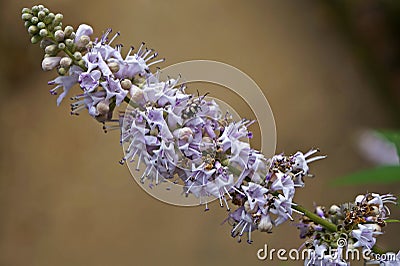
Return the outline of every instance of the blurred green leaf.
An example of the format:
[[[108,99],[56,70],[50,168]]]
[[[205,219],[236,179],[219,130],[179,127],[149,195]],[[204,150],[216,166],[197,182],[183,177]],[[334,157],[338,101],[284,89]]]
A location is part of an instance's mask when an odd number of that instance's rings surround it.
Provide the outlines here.
[[[394,144],[396,148],[398,156],[400,157],[400,131],[382,130],[378,130],[377,133],[385,139],[390,142]]]
[[[346,176],[338,178],[332,181],[332,185],[340,186],[347,185],[371,184],[386,184],[391,183],[400,182],[400,166],[381,166],[376,168],[362,171],[350,174]]]
[[[392,219],[386,219],[385,222],[388,223],[399,223],[400,221],[400,220]]]

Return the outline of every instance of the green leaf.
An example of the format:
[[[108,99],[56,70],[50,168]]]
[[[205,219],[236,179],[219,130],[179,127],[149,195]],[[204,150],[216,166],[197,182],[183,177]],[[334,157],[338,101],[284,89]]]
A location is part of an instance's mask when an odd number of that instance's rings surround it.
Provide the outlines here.
[[[381,166],[376,168],[375,168],[358,172],[342,177],[333,180],[331,184],[337,186],[349,185],[370,184],[387,184],[391,183],[400,182],[400,166]]]
[[[378,134],[388,141],[394,144],[396,148],[398,156],[400,157],[400,131],[386,130],[380,130],[376,131]]]
[[[399,223],[400,221],[400,220],[392,219],[386,219],[385,222],[388,223]]]

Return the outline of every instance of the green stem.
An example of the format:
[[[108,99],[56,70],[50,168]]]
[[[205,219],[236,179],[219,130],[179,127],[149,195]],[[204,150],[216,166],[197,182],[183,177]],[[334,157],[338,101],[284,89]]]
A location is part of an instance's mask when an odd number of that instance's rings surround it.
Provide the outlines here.
[[[313,221],[313,222],[322,226],[328,230],[332,232],[337,232],[337,226],[332,223],[320,217],[314,213],[308,210],[304,207],[300,205],[293,205],[292,208],[302,213]]]

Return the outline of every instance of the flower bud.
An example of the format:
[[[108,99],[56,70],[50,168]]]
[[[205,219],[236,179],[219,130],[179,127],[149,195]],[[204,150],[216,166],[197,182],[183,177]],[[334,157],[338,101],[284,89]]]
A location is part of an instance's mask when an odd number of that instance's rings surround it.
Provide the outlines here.
[[[54,26],[54,31],[62,30],[62,27],[60,26],[56,26],[55,28]]]
[[[46,16],[46,13],[43,11],[39,11],[38,13],[38,17],[42,22],[43,20]]]
[[[39,35],[42,37],[46,37],[48,35],[48,31],[46,29],[42,29],[39,31]]]
[[[67,57],[63,57],[60,61],[60,66],[67,69],[68,68],[71,66],[72,62],[73,62],[71,58]]]
[[[97,104],[96,109],[100,116],[102,116],[107,115],[110,109],[108,104],[104,101],[102,101]]]
[[[55,23],[58,23],[62,21],[63,17],[63,15],[59,13],[55,15],[55,20],[54,18]]]
[[[333,215],[339,212],[340,211],[340,207],[336,205],[332,205],[329,210],[329,213]]]
[[[46,15],[49,14],[49,9],[47,8],[43,8],[43,10],[42,10]]]
[[[65,41],[64,41],[67,47],[72,47],[74,43],[72,39],[65,39]]]
[[[43,38],[37,35],[35,35],[31,37],[31,43],[35,44],[39,42],[39,41]]]
[[[69,37],[73,32],[73,30],[74,30],[72,26],[66,26],[64,30],[64,32],[65,36]]]
[[[53,55],[51,54],[56,54],[58,50],[58,46],[56,44],[52,44],[45,47],[45,53],[48,54]]]
[[[39,29],[44,29],[46,26],[44,22],[39,22],[38,21],[37,26]]]
[[[37,13],[39,11],[39,7],[37,6],[33,6],[32,8],[32,12]]]
[[[262,216],[258,225],[258,230],[260,230],[262,232],[266,232],[270,233],[272,232],[273,224],[272,225],[271,217],[268,215],[262,215]]]
[[[33,35],[37,34],[39,30],[37,26],[31,25],[30,27],[29,25],[28,32],[29,34]]]
[[[120,67],[118,63],[119,62],[112,61],[107,64],[110,69],[112,73],[115,73],[119,71]],[[125,88],[127,89],[131,88],[129,87],[130,88]]]
[[[45,7],[41,4],[36,7],[38,7],[38,11],[42,11],[44,8]]]
[[[31,22],[31,23],[36,25],[39,21],[39,19],[37,17],[33,16],[33,18],[32,16],[30,20]]]
[[[33,17],[33,15],[28,13],[23,13],[25,14],[22,14],[21,18],[23,19],[21,20],[27,21],[31,20]]]
[[[58,44],[58,48],[61,50],[65,49],[65,44],[62,42],[61,42]]]
[[[74,54],[74,58],[77,60],[81,60],[82,58],[82,54],[79,52],[75,52]]]
[[[62,76],[66,74],[67,72],[68,71],[64,68],[60,67],[58,70],[58,74]]]
[[[43,21],[45,24],[49,24],[52,23],[55,17],[54,13],[49,13],[43,20]]]
[[[77,47],[81,49],[82,48],[86,47],[86,46],[90,41],[90,37],[86,35],[82,35],[76,42]]]
[[[45,57],[42,61],[42,68],[44,71],[48,71],[53,69],[57,66],[59,65],[61,57]]]
[[[22,12],[22,14],[26,13],[30,13],[32,11],[28,8],[23,8],[21,12]]]
[[[59,42],[64,41],[64,32],[61,30],[57,30],[54,35],[55,39]]]
[[[132,87],[132,83],[131,80],[127,79],[125,79],[121,81],[121,87],[126,90],[128,90]],[[111,70],[112,72],[114,71],[112,70]]]

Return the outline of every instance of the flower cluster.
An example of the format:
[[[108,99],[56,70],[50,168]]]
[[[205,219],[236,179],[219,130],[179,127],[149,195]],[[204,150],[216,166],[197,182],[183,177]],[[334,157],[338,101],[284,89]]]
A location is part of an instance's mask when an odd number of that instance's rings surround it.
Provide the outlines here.
[[[391,194],[382,195],[375,193],[368,193],[364,195],[358,195],[353,203],[346,203],[339,206],[333,204],[327,212],[324,207],[318,206],[315,209],[315,214],[326,221],[336,225],[337,230],[332,232],[304,216],[296,226],[300,231],[300,237],[303,238],[309,237],[309,241],[304,245],[315,250],[314,256],[311,261],[307,261],[307,265],[323,265],[335,262],[338,263],[333,265],[348,265],[342,258],[342,252],[348,249],[362,248],[364,250],[372,250],[375,245],[377,236],[383,234],[382,229],[386,224],[385,220],[389,219],[390,211],[387,205],[389,203],[396,204],[397,198]],[[336,254],[327,254],[323,253],[329,248],[336,248]]]

